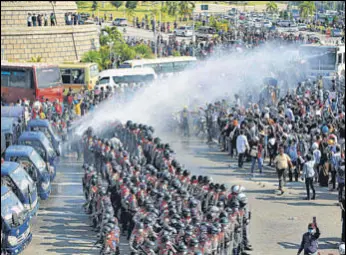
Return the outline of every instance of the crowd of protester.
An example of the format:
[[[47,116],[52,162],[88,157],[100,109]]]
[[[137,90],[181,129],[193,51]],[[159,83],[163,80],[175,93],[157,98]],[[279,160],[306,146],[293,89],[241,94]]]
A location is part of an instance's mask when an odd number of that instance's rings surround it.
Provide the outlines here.
[[[276,171],[278,178],[278,195],[284,194],[287,177],[289,182],[298,182],[300,178],[305,182],[307,195],[304,199],[309,200],[318,199],[315,187],[316,183],[322,187],[329,187],[330,191],[338,191],[337,199],[341,207],[345,209],[345,94],[344,87],[338,86],[334,79],[329,90],[323,84],[322,78],[313,82],[309,80],[299,83],[294,93],[288,93],[274,102],[274,104],[261,106],[255,102],[249,102],[247,98],[236,95],[235,100],[223,99],[208,105],[208,107],[197,112],[191,109],[189,114],[183,114],[187,109],[182,110],[180,123],[181,133],[188,136],[192,130],[196,136],[204,135],[209,143],[218,142],[222,151],[228,152],[231,158],[237,159],[239,168],[244,169],[244,163],[249,162],[249,173],[255,177],[256,170],[262,176],[264,169],[264,162],[267,161],[269,167],[273,167]],[[345,242],[345,235],[344,224],[342,224],[342,241]],[[342,209],[344,219],[344,209]],[[190,118],[195,120],[184,119]]]

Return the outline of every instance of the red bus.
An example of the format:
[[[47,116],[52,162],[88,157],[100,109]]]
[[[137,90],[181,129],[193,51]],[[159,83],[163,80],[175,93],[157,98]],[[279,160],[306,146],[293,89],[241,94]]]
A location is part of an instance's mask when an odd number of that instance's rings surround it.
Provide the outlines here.
[[[60,72],[58,65],[54,65],[41,63],[19,63],[1,62],[1,95],[8,103],[15,102],[19,99],[25,98],[31,101],[40,100],[41,102],[43,98],[53,101],[57,99],[62,103],[63,97],[63,89]]]

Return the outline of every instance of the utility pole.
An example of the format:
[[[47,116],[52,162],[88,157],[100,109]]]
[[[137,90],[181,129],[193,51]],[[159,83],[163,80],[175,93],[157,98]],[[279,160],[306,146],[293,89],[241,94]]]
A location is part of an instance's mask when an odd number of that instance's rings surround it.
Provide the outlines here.
[[[157,59],[158,47],[157,33],[156,28],[156,17],[154,14],[154,32],[153,30],[154,34],[154,38],[155,50],[155,56]]]

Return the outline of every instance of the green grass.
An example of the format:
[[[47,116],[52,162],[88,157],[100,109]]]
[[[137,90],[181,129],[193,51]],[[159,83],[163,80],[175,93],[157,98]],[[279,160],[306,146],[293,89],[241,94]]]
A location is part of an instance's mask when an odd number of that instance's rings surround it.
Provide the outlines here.
[[[95,16],[100,15],[102,18],[106,12],[107,18],[108,21],[109,16],[112,12],[113,19],[118,17],[120,18],[124,17],[129,19],[129,22],[132,22],[132,17],[129,17],[125,10],[126,10],[124,3],[118,10],[108,2],[105,3],[104,8],[102,8],[102,4],[103,3],[99,2],[97,11],[92,11],[92,1],[80,1],[78,8],[78,12],[83,12],[91,14],[94,13]],[[139,18],[140,21],[147,14],[149,18],[152,16],[152,10],[157,10],[156,18],[158,21],[160,17],[159,12],[159,4],[152,6],[152,4],[146,2],[138,5],[134,12],[134,16]],[[166,14],[161,15],[162,22],[174,22],[176,18],[170,16]]]

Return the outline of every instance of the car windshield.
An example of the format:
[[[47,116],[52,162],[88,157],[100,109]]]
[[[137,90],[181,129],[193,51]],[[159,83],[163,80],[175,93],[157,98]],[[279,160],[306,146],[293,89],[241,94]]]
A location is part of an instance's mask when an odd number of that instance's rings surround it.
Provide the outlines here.
[[[23,169],[21,165],[19,165],[17,169],[10,174],[10,176],[13,181],[16,185],[23,193],[27,194],[28,192],[28,186],[32,192],[33,189],[34,191],[34,183],[33,181],[25,170]]]
[[[23,214],[24,212],[24,208],[22,204],[14,193],[10,190],[8,192],[1,196],[1,217],[7,221],[11,221],[13,213],[15,213],[18,215]]]
[[[44,133],[49,140],[53,140],[52,139],[51,135],[47,127],[38,126],[34,126],[29,130],[34,131],[40,131]]]
[[[46,172],[47,172],[47,170],[45,162],[38,153],[34,150],[33,150],[30,156],[30,158],[31,160],[38,169],[40,172],[42,174]]]
[[[46,139],[43,142],[44,146],[46,149],[48,153],[49,158],[53,158],[57,156],[55,151],[50,141]]]

